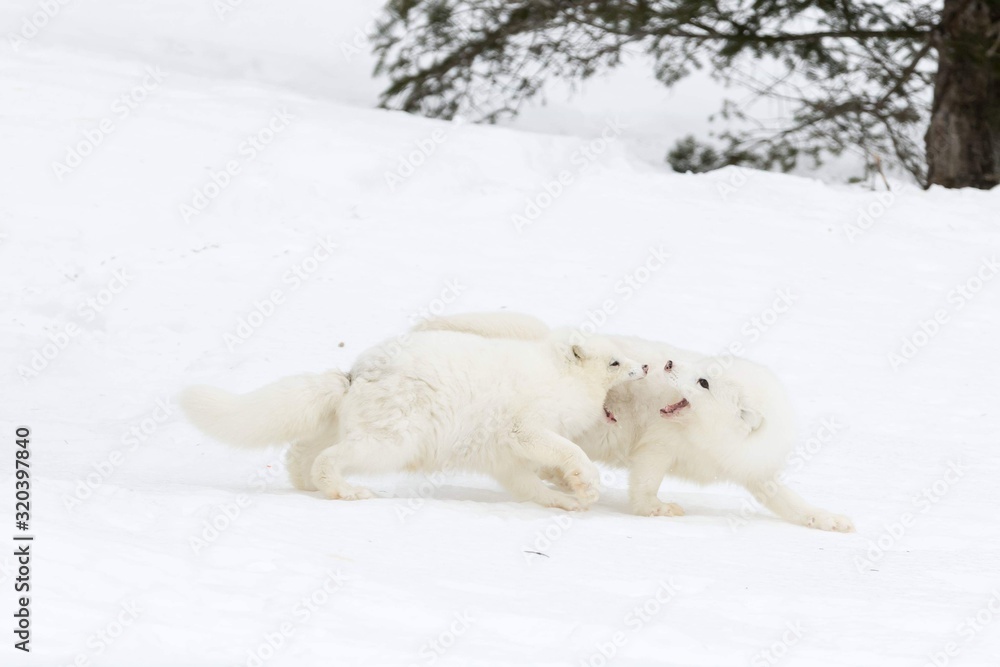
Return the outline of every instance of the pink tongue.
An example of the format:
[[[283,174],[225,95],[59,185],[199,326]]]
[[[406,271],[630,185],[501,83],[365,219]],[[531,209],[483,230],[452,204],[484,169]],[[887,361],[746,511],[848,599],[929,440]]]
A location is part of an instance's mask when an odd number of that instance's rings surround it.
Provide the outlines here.
[[[689,405],[687,399],[682,399],[680,402],[673,404],[661,409],[661,414],[665,415],[669,415]]]

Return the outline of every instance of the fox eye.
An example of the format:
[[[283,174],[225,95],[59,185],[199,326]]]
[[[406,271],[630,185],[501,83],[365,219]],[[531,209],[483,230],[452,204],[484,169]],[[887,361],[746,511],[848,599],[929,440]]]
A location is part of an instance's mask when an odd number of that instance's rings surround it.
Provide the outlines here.
[[[698,384],[705,389],[709,389],[709,384],[708,380],[702,378],[698,380]]]
[[[612,367],[616,367],[620,365],[618,361],[612,361],[610,365]]]

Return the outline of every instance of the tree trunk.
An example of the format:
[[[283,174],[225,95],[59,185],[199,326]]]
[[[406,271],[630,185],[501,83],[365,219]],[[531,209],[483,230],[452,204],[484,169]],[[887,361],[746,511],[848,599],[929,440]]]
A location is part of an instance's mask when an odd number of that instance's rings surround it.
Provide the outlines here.
[[[1000,0],[945,0],[940,25],[933,38],[939,61],[935,83],[931,120],[926,136],[928,185],[936,184],[951,188],[970,187],[988,189],[1000,183]]]

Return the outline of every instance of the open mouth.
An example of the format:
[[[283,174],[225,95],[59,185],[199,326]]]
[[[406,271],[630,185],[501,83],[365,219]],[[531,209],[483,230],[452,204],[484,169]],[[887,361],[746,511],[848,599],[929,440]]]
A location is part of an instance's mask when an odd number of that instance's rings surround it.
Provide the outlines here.
[[[607,423],[613,423],[611,424],[618,422],[613,412],[606,406],[604,406],[605,419]]]
[[[660,412],[663,417],[669,417],[684,409],[690,405],[687,399],[682,399],[681,401],[667,406],[661,409]]]

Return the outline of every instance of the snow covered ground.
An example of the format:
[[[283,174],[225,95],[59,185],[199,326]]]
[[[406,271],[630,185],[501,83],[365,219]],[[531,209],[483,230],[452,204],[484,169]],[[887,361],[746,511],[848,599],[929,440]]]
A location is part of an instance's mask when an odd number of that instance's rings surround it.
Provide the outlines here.
[[[3,665],[650,665],[971,665],[995,665],[1000,659],[1000,472],[998,383],[1000,192],[897,189],[892,194],[736,169],[698,176],[674,174],[635,155],[615,111],[588,116],[588,137],[558,136],[434,121],[367,108],[374,85],[337,48],[371,10],[360,3],[348,20],[326,22],[249,0],[221,20],[205,2],[62,4],[51,21],[1,60],[0,338],[6,375],[0,389],[2,524],[14,535],[15,428],[31,427],[31,655],[13,649],[14,541],[0,551],[6,642],[0,650]],[[531,312],[551,322],[659,339],[712,353],[738,346],[785,378],[801,416],[801,441],[790,465],[789,482],[812,502],[854,518],[857,534],[826,534],[779,522],[734,488],[665,483],[660,495],[687,508],[683,518],[640,518],[627,515],[624,475],[608,469],[601,502],[586,514],[570,514],[514,502],[491,480],[468,476],[375,478],[366,482],[384,497],[359,503],[331,502],[291,490],[278,452],[242,453],[212,442],[184,423],[171,399],[182,386],[201,381],[243,391],[288,374],[349,365],[358,353],[427,313],[500,309]],[[13,1],[0,11],[2,23],[15,34],[39,5]]]

